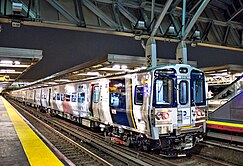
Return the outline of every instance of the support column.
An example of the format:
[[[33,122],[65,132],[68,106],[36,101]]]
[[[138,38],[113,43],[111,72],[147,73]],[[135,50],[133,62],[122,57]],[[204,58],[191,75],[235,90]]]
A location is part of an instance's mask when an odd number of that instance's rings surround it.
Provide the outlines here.
[[[146,58],[146,63],[147,67],[153,67],[157,66],[156,51],[156,44],[155,37],[151,37],[147,40],[145,52]]]
[[[187,48],[186,43],[185,41],[181,41],[178,45],[176,51],[176,59],[177,63],[182,64],[187,64]]]

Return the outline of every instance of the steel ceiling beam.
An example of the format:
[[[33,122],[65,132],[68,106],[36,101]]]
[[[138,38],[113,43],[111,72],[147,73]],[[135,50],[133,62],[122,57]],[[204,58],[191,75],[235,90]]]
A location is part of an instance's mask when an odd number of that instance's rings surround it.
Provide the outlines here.
[[[188,26],[186,27],[184,36],[182,36],[182,40],[185,40],[190,32],[192,28],[196,22],[203,11],[207,5],[210,1],[211,0],[204,0],[197,11],[194,15]]]
[[[65,8],[59,1],[55,0],[46,0],[47,2],[59,12],[72,23],[76,24],[77,26],[79,23],[79,19],[74,16],[69,12],[65,9]]]
[[[236,11],[235,10],[235,14],[234,12],[231,16],[230,14],[230,19],[227,20],[230,21],[232,20],[237,16],[243,11],[243,6],[241,6],[241,8]]]
[[[131,13],[119,2],[117,2],[117,5],[120,12],[134,25],[136,24],[137,20],[137,18]]]
[[[101,10],[91,2],[88,0],[83,0],[83,4],[96,15],[100,18],[108,25],[111,27],[118,28],[118,24],[114,21]]]
[[[85,27],[86,25],[83,12],[82,7],[82,0],[73,0],[75,9],[76,17],[79,18],[80,26]]]
[[[156,35],[154,34],[156,34],[159,27],[167,12],[170,6],[173,1],[174,0],[167,0],[165,5],[156,23],[155,24],[155,25],[150,36],[152,37]]]

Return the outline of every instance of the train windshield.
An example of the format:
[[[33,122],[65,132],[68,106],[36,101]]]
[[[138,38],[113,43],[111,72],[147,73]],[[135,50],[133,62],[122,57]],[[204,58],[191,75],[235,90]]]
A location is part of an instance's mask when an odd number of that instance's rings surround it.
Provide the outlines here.
[[[166,77],[162,77],[155,80],[154,90],[154,102],[155,106],[166,106],[171,105],[173,104],[174,84],[174,80],[171,78]]]
[[[202,72],[196,71],[192,71],[191,76],[192,80],[191,78],[192,98],[192,104],[200,105],[204,105],[206,101],[205,96],[205,87],[204,74]]]

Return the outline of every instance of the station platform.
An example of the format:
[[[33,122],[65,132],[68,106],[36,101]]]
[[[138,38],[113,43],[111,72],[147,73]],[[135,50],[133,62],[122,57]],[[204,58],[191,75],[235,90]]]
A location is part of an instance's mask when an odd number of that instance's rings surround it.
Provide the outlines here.
[[[0,97],[0,166],[14,165],[18,166],[19,165],[23,166],[34,165],[57,165],[55,166],[64,165],[69,165],[55,154],[55,151],[50,149],[42,140],[32,129],[17,111],[2,97]]]

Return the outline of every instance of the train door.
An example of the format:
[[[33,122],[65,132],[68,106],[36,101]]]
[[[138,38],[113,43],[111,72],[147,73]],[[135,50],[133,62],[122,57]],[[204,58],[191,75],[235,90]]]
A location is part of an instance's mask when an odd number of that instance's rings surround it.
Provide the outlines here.
[[[51,88],[49,88],[48,97],[47,101],[48,99],[48,106],[51,106]]]
[[[98,119],[100,118],[99,115],[99,99],[100,93],[99,84],[92,84],[91,87],[91,112],[94,118]]]
[[[178,119],[180,119],[181,124],[177,124],[179,125],[184,126],[191,126],[191,119],[192,121],[191,115],[191,108],[190,91],[190,79],[181,79],[179,77],[177,81],[178,85],[178,117],[179,115]]]

